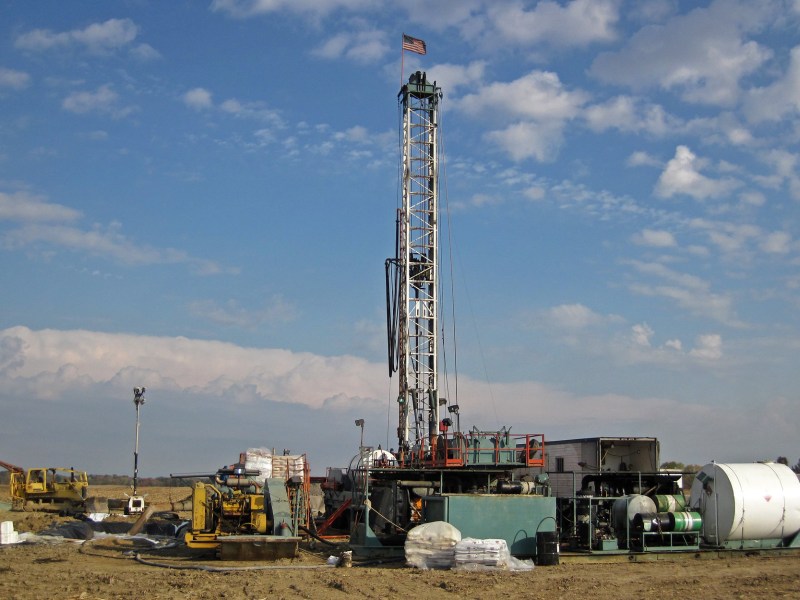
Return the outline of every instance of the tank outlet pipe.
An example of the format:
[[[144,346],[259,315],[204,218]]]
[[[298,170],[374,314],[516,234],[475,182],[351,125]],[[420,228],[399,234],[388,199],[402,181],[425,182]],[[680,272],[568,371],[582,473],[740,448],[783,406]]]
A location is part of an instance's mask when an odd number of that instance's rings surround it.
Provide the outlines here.
[[[534,482],[518,481],[499,481],[497,484],[497,491],[501,494],[517,494],[524,495],[536,493],[536,486]]]
[[[440,486],[439,482],[423,481],[405,480],[401,480],[397,482],[397,486],[408,488],[425,488],[438,489]]]

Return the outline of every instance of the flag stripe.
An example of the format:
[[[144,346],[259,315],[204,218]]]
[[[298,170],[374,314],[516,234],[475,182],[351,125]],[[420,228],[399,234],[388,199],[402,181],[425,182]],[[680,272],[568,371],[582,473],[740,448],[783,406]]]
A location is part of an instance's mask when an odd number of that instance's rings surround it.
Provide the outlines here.
[[[403,34],[403,50],[407,50],[413,52],[424,55],[426,54],[426,45],[424,41],[407,35]]]

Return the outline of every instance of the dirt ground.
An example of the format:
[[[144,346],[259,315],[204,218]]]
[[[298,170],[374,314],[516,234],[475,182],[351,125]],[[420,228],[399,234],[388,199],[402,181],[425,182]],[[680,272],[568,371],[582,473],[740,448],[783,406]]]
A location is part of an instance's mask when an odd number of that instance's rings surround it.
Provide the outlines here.
[[[337,568],[326,566],[326,558],[339,550],[326,547],[304,547],[299,558],[275,563],[221,562],[210,556],[198,556],[180,548],[160,549],[139,541],[109,537],[77,542],[0,546],[0,599],[52,598],[90,600],[120,598],[174,599],[181,598],[372,598],[468,598],[595,599],[692,597],[705,599],[796,598],[800,596],[800,555],[771,556],[765,553],[707,559],[661,555],[657,561],[566,563],[519,573],[496,572],[421,571],[400,566]],[[13,520],[17,531],[37,532],[65,519],[44,513],[0,512],[0,521]],[[149,502],[157,503],[185,498],[189,488],[142,488]],[[123,498],[124,488],[91,489],[93,494]],[[196,568],[232,568],[237,570],[215,572]],[[0,486],[0,501],[8,500],[7,490]]]

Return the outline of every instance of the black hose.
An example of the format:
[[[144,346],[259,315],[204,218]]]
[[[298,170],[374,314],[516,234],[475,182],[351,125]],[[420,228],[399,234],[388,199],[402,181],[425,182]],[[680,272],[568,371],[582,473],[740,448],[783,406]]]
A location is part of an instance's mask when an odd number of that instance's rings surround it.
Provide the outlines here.
[[[297,527],[302,531],[303,531],[316,540],[328,545],[333,546],[338,546],[339,544],[325,540],[315,533],[311,531],[307,528],[303,526]]]

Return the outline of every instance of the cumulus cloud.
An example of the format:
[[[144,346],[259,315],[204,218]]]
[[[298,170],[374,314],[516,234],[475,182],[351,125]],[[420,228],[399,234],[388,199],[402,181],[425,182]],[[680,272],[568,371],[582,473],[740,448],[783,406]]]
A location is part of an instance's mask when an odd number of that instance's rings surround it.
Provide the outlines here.
[[[536,70],[512,82],[496,82],[483,87],[478,92],[466,95],[458,102],[458,107],[469,115],[474,116],[488,112],[508,115],[508,118],[527,118],[539,121],[571,119],[577,115],[580,108],[588,99],[588,95],[581,91],[570,91],[562,83],[556,73]]]
[[[570,329],[579,329],[608,322],[619,319],[617,317],[600,315],[589,308],[579,303],[574,304],[565,304],[554,307],[546,311],[543,315],[543,319],[548,323],[561,328]]]
[[[645,229],[633,236],[633,242],[639,245],[661,248],[673,247],[677,244],[674,237],[669,231],[659,230]]]
[[[0,67],[0,89],[4,88],[18,91],[24,89],[30,85],[30,75],[24,72],[11,69],[10,68]]]
[[[466,65],[444,63],[435,65],[428,70],[429,78],[434,80],[443,90],[446,90],[449,97],[455,96],[460,88],[473,85],[483,79],[486,71],[487,61],[473,61]]]
[[[270,125],[283,127],[284,123],[278,111],[270,108],[262,101],[244,102],[234,98],[231,98],[224,101],[220,104],[220,108],[223,112],[238,118],[254,120],[270,124]]]
[[[722,339],[719,334],[705,334],[697,337],[695,346],[690,352],[691,356],[705,360],[718,360],[723,356]]]
[[[521,3],[511,2],[488,3],[487,17],[494,30],[492,35],[498,35],[506,42],[524,46],[545,43],[557,46],[584,46],[592,43],[612,41],[616,38],[615,26],[619,19],[619,8],[622,3],[618,0],[576,0],[563,4],[549,0],[544,0],[535,4],[533,8],[528,10]]]
[[[344,58],[360,64],[369,64],[374,63],[384,57],[390,50],[385,32],[377,30],[362,30],[339,33],[321,43],[318,47],[312,50],[312,55],[326,59],[335,59]]]
[[[583,91],[571,91],[565,88],[555,73],[542,71],[534,71],[510,83],[496,82],[482,88],[478,92],[466,95],[455,106],[470,116],[488,116],[510,121],[505,127],[489,132],[486,137],[504,150],[515,160],[534,158],[542,162],[554,159],[562,142],[564,124],[578,114],[580,108],[589,98]]]
[[[768,86],[750,89],[744,101],[744,111],[751,122],[778,121],[788,115],[795,115],[800,109],[800,45],[791,50],[789,65],[786,72],[777,80]]]
[[[657,183],[655,193],[661,197],[667,198],[677,195],[687,195],[699,200],[710,198],[716,198],[728,194],[741,185],[742,183],[732,178],[714,179],[703,174],[699,171],[706,166],[706,161],[698,158],[688,147],[681,145],[676,148],[675,156],[668,162]]]
[[[45,222],[67,222],[77,220],[80,216],[80,212],[69,207],[54,203],[47,202],[42,196],[33,195],[28,192],[21,191],[10,194],[0,191],[0,220],[16,221],[28,223]]]
[[[125,117],[135,110],[133,106],[120,106],[119,95],[114,91],[110,85],[102,85],[94,91],[81,91],[70,93],[62,102],[62,108],[70,112],[78,114],[96,113],[103,114],[107,114],[115,118]]]
[[[771,57],[771,51],[754,41],[747,41],[744,37],[745,33],[758,30],[771,15],[773,9],[766,3],[717,0],[707,7],[697,8],[683,15],[674,16],[663,24],[646,26],[631,38],[627,45],[618,51],[602,53],[595,60],[589,72],[604,82],[629,86],[634,89],[653,87],[678,91],[685,101],[717,105],[733,105],[740,96],[739,82],[744,77],[756,71]]]
[[[184,103],[190,108],[197,110],[201,110],[213,108],[212,95],[210,91],[201,87],[197,87],[186,92],[183,96]]]
[[[119,49],[132,43],[137,37],[139,28],[132,20],[112,18],[102,23],[94,23],[83,29],[76,29],[65,32],[56,32],[46,29],[36,29],[18,36],[15,41],[15,47],[29,51],[45,51],[53,49],[73,47],[83,47],[93,52],[101,53]]]
[[[765,235],[760,245],[763,251],[770,254],[787,254],[791,249],[791,243],[792,239],[789,233],[782,231],[776,231]]]
[[[646,133],[656,136],[662,136],[668,133],[676,131],[682,124],[678,118],[668,114],[661,106],[643,101],[629,96],[618,96],[603,103],[588,106],[583,113],[589,127],[596,132],[601,132],[612,129],[630,133]]]
[[[5,375],[13,378],[17,385],[24,385],[41,396],[41,388],[37,382],[46,379],[50,387],[47,396],[56,398],[72,386],[116,382],[165,388],[224,397],[232,389],[246,387],[252,390],[250,401],[266,400],[320,407],[328,400],[341,395],[352,399],[367,398],[377,401],[385,396],[385,375],[383,366],[350,356],[330,357],[272,349],[246,348],[223,342],[87,331],[31,330],[25,327],[13,327],[0,332],[0,345],[4,350]]]
[[[800,200],[800,174],[798,174],[798,166],[800,163],[799,155],[779,148],[760,153],[759,157],[762,161],[773,169],[773,174],[769,176],[763,177],[757,179],[760,183],[766,187],[777,189],[783,185],[787,186],[790,194],[796,200]]]
[[[642,166],[652,166],[661,167],[663,166],[663,162],[644,151],[634,151],[628,158],[626,161],[626,165],[631,167]]]
[[[319,16],[323,16],[339,9],[353,9],[373,5],[375,0],[213,0],[211,7],[212,11],[224,13],[234,18],[250,18],[285,10],[298,13],[309,13]]]

